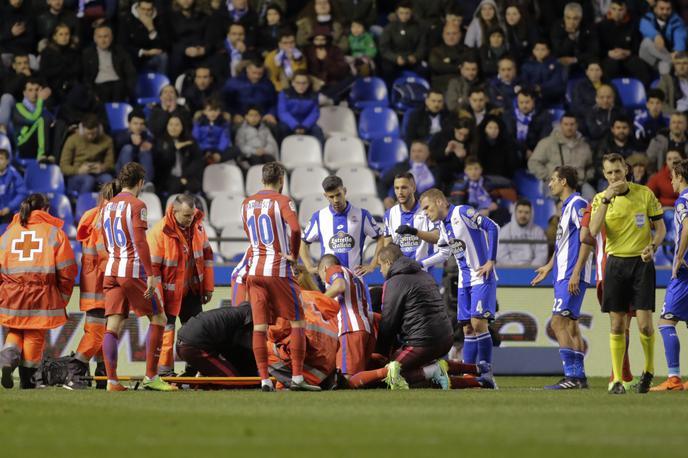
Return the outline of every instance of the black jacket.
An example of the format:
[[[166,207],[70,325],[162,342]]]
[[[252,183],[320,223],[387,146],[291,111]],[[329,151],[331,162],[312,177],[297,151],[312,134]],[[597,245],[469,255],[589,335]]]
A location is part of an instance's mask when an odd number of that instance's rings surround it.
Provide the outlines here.
[[[422,140],[429,141],[431,137],[430,131],[432,124],[431,117],[434,116],[424,105],[412,111],[409,118],[405,140],[409,146],[415,140]],[[455,118],[446,110],[442,110],[435,115],[440,115],[440,123],[442,131],[449,128],[449,123]]]
[[[136,83],[137,74],[131,59],[125,50],[119,45],[113,44],[110,48],[112,55],[112,61],[116,73],[127,89],[129,94],[133,95]],[[95,46],[91,46],[82,52],[83,77],[84,83],[90,86],[95,85],[95,80],[98,74],[99,66],[98,52]]]
[[[527,149],[534,150],[539,141],[550,134],[552,130],[552,120],[548,111],[544,110],[537,112],[537,108],[529,127],[524,144],[516,140],[516,143],[521,150],[524,153]],[[517,120],[514,110],[504,111],[503,120],[507,131],[512,139],[516,139],[517,129]]]
[[[176,163],[177,151],[174,141],[167,135],[157,141],[154,153],[154,163],[156,171],[156,188],[161,189],[166,189],[171,192],[171,188],[178,189],[179,178],[185,178],[187,182],[183,189],[193,193],[200,192],[202,187],[202,182],[205,165],[205,160],[194,140],[192,144],[182,147],[179,151],[181,155],[181,177],[175,177],[170,174]]]
[[[597,58],[599,54],[599,49],[596,31],[581,24],[577,37],[573,40],[566,31],[564,27],[563,21],[553,26],[550,37],[552,45],[553,55],[556,57],[576,57],[580,66],[585,68],[585,63],[592,59]]]
[[[385,284],[382,318],[380,323],[377,347],[378,352],[384,355],[388,354],[395,342],[397,335],[402,345],[413,346],[429,346],[453,335],[453,329],[445,308],[439,289],[432,276],[423,270],[417,262],[406,257],[401,257],[394,262],[388,274]]]
[[[138,68],[147,58],[139,55],[140,50],[160,49],[167,52],[170,41],[167,26],[167,22],[166,18],[156,15],[153,20],[153,24],[157,33],[155,37],[151,38],[148,31],[142,22],[131,11],[121,19],[121,24],[119,37],[120,43],[126,50]]]

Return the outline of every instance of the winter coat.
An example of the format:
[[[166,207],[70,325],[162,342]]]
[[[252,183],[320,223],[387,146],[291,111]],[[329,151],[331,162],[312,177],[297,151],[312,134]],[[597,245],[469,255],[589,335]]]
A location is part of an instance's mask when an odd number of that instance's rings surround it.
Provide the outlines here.
[[[112,61],[114,69],[117,75],[126,88],[129,94],[133,95],[137,78],[136,70],[131,59],[125,50],[121,46],[113,44],[110,48],[112,55]],[[95,46],[92,46],[83,51],[82,56],[83,76],[83,80],[87,85],[91,86],[95,85],[95,80],[98,74],[99,66],[98,52]]]
[[[368,30],[378,20],[378,8],[375,0],[335,0],[332,2],[335,9],[345,26],[347,26],[354,20],[362,22]]]
[[[623,113],[622,109],[615,106],[608,110],[604,110],[595,105],[591,109],[587,110],[583,118],[583,122],[580,129],[587,139],[593,148],[595,147],[609,131],[612,124],[612,120]]]
[[[276,115],[276,102],[277,94],[273,85],[268,76],[264,76],[261,80],[254,84],[247,78],[245,74],[229,79],[225,84],[223,91],[225,103],[233,115],[245,115],[249,107],[254,106],[259,107],[263,115],[268,114]]]
[[[351,75],[351,68],[347,62],[344,54],[341,49],[335,46],[328,45],[327,50],[327,56],[322,60],[317,58],[315,46],[308,46],[305,51],[307,61],[307,65],[310,75],[322,81],[325,85],[338,82],[343,80]]]
[[[261,122],[258,127],[253,127],[245,121],[238,130],[235,137],[236,145],[243,154],[251,156],[256,154],[256,150],[261,148],[265,150],[267,154],[271,155],[276,158],[278,156],[279,150],[277,143],[270,130],[265,124]]]
[[[548,180],[556,166],[567,165],[574,167],[578,172],[579,182],[587,181],[593,178],[594,172],[591,149],[579,132],[573,140],[565,139],[558,128],[553,131],[551,135],[541,140],[537,145],[533,153],[528,161],[528,170],[540,180]]]
[[[35,54],[35,38],[36,30],[34,19],[34,14],[31,10],[31,3],[27,1],[22,2],[19,8],[15,8],[9,4],[9,0],[6,0],[0,8],[0,52],[11,54]],[[25,27],[25,32],[17,36],[13,36],[11,30],[15,23],[24,23]]]
[[[291,78],[287,76],[282,67],[276,62],[276,58],[279,52],[279,48],[278,48],[266,54],[264,61],[265,67],[275,90],[279,92],[289,87],[289,82]],[[307,63],[305,55],[300,54],[298,59],[294,58],[290,59],[291,67],[293,72],[301,70],[307,70]]]
[[[640,32],[644,38],[652,40],[659,34],[663,36],[665,43],[666,49],[671,52],[686,51],[687,28],[684,22],[677,13],[672,13],[666,23],[664,30],[660,30],[657,19],[653,11],[649,11],[641,18],[639,26]]]
[[[577,37],[573,40],[565,29],[563,21],[554,25],[551,31],[550,36],[552,47],[552,55],[556,57],[576,57],[580,66],[584,67],[586,62],[599,56],[599,47],[597,35],[594,29],[588,28],[582,24],[580,25]]]
[[[512,177],[516,168],[520,167],[520,159],[519,159],[516,146],[500,118],[492,115],[486,116],[478,127],[478,138],[476,154],[483,168],[483,175],[495,175],[508,178]],[[487,123],[491,121],[496,121],[499,126],[499,134],[497,138],[493,140],[488,139],[484,131]]]
[[[193,193],[200,192],[202,183],[203,174],[205,167],[205,160],[196,143],[182,147],[179,151],[181,158],[181,177],[176,177],[172,176],[171,172],[176,163],[177,154],[177,150],[173,140],[169,136],[165,136],[158,140],[154,153],[154,161],[156,172],[156,188],[161,189],[166,189],[169,180],[176,183],[179,178],[185,178],[187,181],[186,190]]]
[[[651,117],[647,110],[643,110],[634,117],[634,124],[635,136],[646,148],[650,141],[661,131],[669,127],[669,117],[662,113],[656,118]]]
[[[471,88],[480,84],[480,82],[477,77],[473,82],[467,80],[462,76],[460,75],[451,79],[448,84],[447,90],[445,94],[445,103],[448,110],[455,112],[468,103],[468,96]]]
[[[664,110],[668,115],[676,111],[680,111],[677,106],[678,101],[688,95],[688,94],[684,94],[680,86],[680,82],[676,76],[672,74],[666,74],[660,76],[658,88],[664,92],[665,96]]]
[[[9,165],[8,166],[4,173],[0,174],[0,209],[9,208],[10,214],[18,212],[22,201],[27,197],[29,193],[22,176],[13,166]]]
[[[666,155],[669,149],[670,142],[669,139],[669,133],[665,132],[657,135],[650,142],[646,153],[650,161],[648,165],[648,171],[653,172],[659,170],[664,166],[666,159]],[[682,143],[683,145],[682,152],[684,157],[688,157],[688,141]]]
[[[74,84],[78,84],[81,79],[82,71],[81,53],[70,46],[59,46],[51,43],[41,52],[40,59],[40,68],[39,73],[43,79],[47,82],[53,92],[60,97],[63,97],[66,93]]]
[[[208,120],[204,114],[193,124],[192,135],[196,141],[201,152],[213,151],[222,154],[226,152],[232,145],[231,136],[231,126],[221,117],[213,123]]]
[[[113,141],[111,137],[102,133],[92,142],[86,140],[81,133],[76,132],[66,139],[60,158],[60,169],[65,176],[79,175],[78,169],[85,163],[90,162],[101,163],[104,167],[104,172],[109,172],[114,170],[115,158]]]
[[[526,136],[525,142],[521,143],[516,139],[517,131],[517,120],[514,109],[504,112],[503,117],[504,124],[510,137],[516,140],[516,142],[522,153],[525,153],[526,150],[534,150],[538,142],[550,134],[552,130],[552,120],[550,114],[545,110],[535,113],[528,128],[528,132]]]
[[[671,173],[666,163],[660,170],[649,178],[647,185],[653,192],[663,206],[668,207],[672,207],[679,195],[675,193],[671,182]]]
[[[502,81],[499,77],[494,77],[490,82],[487,90],[490,101],[494,106],[496,108],[500,108],[504,110],[510,110],[514,105],[514,101],[516,97],[516,88],[522,86],[518,77],[513,80],[511,84],[508,84]]]
[[[80,310],[84,312],[105,307],[105,302],[103,288],[104,276],[109,256],[104,244],[104,234],[101,223],[101,206],[97,206],[85,212],[80,219],[77,229],[77,239],[82,245],[82,252],[80,278]]]
[[[561,103],[564,97],[566,87],[562,65],[553,57],[549,57],[541,63],[533,58],[529,59],[522,65],[520,77],[522,83],[526,86],[534,87],[539,85],[540,89],[540,94],[546,104],[552,105]]]
[[[473,17],[466,31],[466,34],[464,39],[464,43],[467,47],[474,48],[478,48],[482,46],[485,41],[486,43],[488,37],[484,37],[480,19],[480,10],[483,5],[488,4],[492,5],[495,11],[495,17],[497,20],[497,25],[503,29],[503,22],[500,11],[495,0],[482,0],[475,10]]]
[[[422,27],[414,20],[412,19],[403,24],[398,21],[392,22],[386,26],[380,39],[379,50],[382,58],[387,61],[392,62],[395,66],[397,56],[401,56],[405,58],[411,55],[415,56],[418,63],[425,58],[428,51],[426,34]]]
[[[343,26],[341,23],[333,20],[327,23],[320,23],[309,17],[303,17],[296,22],[297,29],[296,40],[297,47],[302,48],[309,44],[314,32],[318,28],[325,27],[330,31],[332,38],[332,43],[344,52],[348,52],[348,39]]]
[[[431,136],[430,130],[432,125],[431,117],[439,115],[441,130],[449,129],[449,122],[454,118],[448,111],[443,110],[434,115],[428,111],[427,107],[423,106],[414,110],[409,114],[409,118],[405,141],[410,146],[411,142],[418,139],[429,140]]]
[[[156,33],[153,38],[139,18],[138,2],[133,3],[129,12],[124,18],[119,30],[119,39],[120,43],[129,54],[134,63],[138,67],[148,58],[141,55],[142,50],[159,49],[166,51],[170,43],[170,39],[167,27],[167,21],[155,11],[153,18],[153,25]]]
[[[610,19],[606,19],[597,24],[597,33],[600,45],[600,58],[608,58],[607,54],[610,50],[618,48],[627,50],[632,52],[632,55],[637,55],[640,42],[640,35],[637,21],[630,19],[621,22],[617,22]]]
[[[431,72],[432,78],[431,82],[432,86],[442,91],[446,90],[451,79],[459,75],[459,67],[467,49],[461,44],[454,46],[448,46],[443,43],[435,47],[430,51],[429,60],[429,65]]]
[[[159,104],[155,104],[150,111],[150,113],[147,118],[147,124],[154,137],[158,138],[163,136],[166,134],[167,124],[171,116],[178,116],[182,121],[185,132],[189,132],[192,127],[191,115],[188,108],[184,105],[178,104],[172,112],[165,111]]]
[[[366,56],[374,59],[377,54],[377,49],[374,38],[369,32],[365,32],[359,36],[354,36],[350,33],[348,37],[349,47],[349,54],[354,57]]]
[[[520,243],[507,243],[502,240],[531,240],[546,241],[546,235],[542,228],[531,221],[524,226],[520,226],[516,221],[516,212],[513,211],[511,221],[501,228],[499,232],[499,241],[497,257],[497,264],[502,265],[525,267],[534,266],[538,267],[542,266],[547,262],[548,248],[546,243],[534,243],[530,244]]]
[[[280,93],[278,97],[278,117],[280,121],[288,126],[291,131],[298,128],[310,129],[317,121],[319,117],[319,108],[317,94],[309,90],[304,94],[299,94],[291,88]]]

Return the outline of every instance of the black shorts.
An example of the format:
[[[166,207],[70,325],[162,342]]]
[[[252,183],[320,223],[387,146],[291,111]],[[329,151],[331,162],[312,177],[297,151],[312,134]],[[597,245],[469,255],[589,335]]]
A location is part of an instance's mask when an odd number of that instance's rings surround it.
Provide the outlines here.
[[[602,312],[606,313],[613,312],[629,312],[639,310],[646,310],[655,311],[655,295],[656,279],[654,262],[643,262],[640,256],[625,258],[609,255],[606,264],[603,288]]]

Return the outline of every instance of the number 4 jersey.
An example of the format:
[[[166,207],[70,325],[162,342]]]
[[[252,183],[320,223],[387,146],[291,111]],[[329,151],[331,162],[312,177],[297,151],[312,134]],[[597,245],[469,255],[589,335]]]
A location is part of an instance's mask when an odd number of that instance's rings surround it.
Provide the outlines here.
[[[142,254],[137,246],[137,237],[142,236],[145,243],[145,232],[147,228],[147,211],[145,203],[128,193],[120,193],[107,203],[102,210],[102,227],[108,258],[105,271],[105,276],[146,279],[146,270],[144,264],[150,266],[150,252],[146,249]]]

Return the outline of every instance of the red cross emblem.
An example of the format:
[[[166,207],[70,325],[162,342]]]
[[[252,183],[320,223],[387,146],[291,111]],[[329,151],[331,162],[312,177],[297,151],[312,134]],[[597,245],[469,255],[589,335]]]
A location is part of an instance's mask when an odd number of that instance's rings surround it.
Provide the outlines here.
[[[11,252],[19,255],[19,261],[32,261],[35,254],[41,252],[43,248],[43,239],[36,237],[35,231],[22,231],[20,238],[12,241],[12,245]]]

